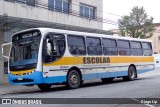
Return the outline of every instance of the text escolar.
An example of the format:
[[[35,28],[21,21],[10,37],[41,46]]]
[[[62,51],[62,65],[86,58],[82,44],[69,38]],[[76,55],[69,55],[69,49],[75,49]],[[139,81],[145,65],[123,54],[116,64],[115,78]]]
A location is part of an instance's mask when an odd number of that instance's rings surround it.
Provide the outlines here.
[[[91,64],[104,63],[110,63],[110,58],[108,57],[84,57],[83,59],[83,63],[86,64]]]

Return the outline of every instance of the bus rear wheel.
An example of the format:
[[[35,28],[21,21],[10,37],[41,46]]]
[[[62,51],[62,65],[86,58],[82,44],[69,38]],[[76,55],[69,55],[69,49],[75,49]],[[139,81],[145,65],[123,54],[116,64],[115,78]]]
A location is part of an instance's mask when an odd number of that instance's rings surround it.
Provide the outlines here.
[[[135,80],[136,76],[136,71],[135,67],[131,66],[130,66],[128,70],[128,76],[123,77],[123,80],[127,81],[131,81]]]
[[[48,90],[52,87],[51,86],[50,84],[40,84],[38,85],[39,89],[44,90],[42,91]]]
[[[113,78],[102,78],[102,80],[101,78],[102,82],[107,83],[109,83],[113,81]]]
[[[71,89],[75,89],[79,87],[81,85],[81,81],[80,76],[78,72],[79,71],[73,70],[72,70],[68,73],[67,80],[67,87]]]

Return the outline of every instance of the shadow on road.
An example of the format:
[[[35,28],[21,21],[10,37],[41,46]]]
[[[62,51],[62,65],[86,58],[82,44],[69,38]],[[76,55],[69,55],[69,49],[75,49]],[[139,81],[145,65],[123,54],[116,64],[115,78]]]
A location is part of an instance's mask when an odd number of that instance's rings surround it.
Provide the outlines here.
[[[28,87],[26,87],[24,91],[18,91],[18,90],[16,91],[3,94],[2,93],[2,97],[4,95],[9,95],[24,94],[33,94],[44,93],[55,92],[67,90],[71,90],[69,89],[64,85],[53,85],[52,88],[46,91],[43,91],[39,90],[38,86],[36,89],[35,86],[33,90],[30,89],[29,91],[29,89],[27,90]],[[108,83],[104,83],[100,81],[101,80],[95,81],[86,82],[78,89],[85,88],[86,88],[98,86],[108,85],[117,84],[131,82],[136,82],[147,79],[153,79],[149,77],[145,78],[138,78],[134,81],[123,81],[123,80],[122,78],[114,79],[112,82]]]

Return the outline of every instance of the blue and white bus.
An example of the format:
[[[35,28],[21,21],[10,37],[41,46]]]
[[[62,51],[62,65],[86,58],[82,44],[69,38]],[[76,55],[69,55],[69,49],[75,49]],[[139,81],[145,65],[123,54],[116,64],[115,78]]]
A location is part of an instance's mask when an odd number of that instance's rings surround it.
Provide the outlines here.
[[[78,88],[85,80],[96,79],[100,79],[104,82],[112,81],[116,77],[123,77],[124,80],[134,80],[138,74],[153,70],[154,70],[154,59],[152,55],[152,45],[150,40],[143,39],[129,38],[109,35],[88,33],[82,32],[63,30],[47,28],[35,28],[21,31],[13,35],[11,45],[9,60],[8,75],[9,83],[15,85],[21,84],[22,85],[38,85],[39,88],[43,90],[50,89],[51,85],[58,84],[66,84],[70,88]]]

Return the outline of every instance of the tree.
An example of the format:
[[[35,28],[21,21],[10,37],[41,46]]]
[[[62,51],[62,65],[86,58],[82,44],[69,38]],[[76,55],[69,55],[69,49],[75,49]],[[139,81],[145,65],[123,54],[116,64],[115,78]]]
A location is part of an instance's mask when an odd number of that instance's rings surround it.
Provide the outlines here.
[[[118,23],[119,21],[119,31],[120,29],[119,34],[122,36],[127,36],[135,38],[150,38],[152,36],[155,29],[154,28],[153,19],[152,17],[148,18],[148,16],[146,12],[143,7],[141,7],[139,8],[138,6],[134,6],[136,7],[133,7],[132,11],[131,11],[129,16],[125,15],[127,16],[123,16],[121,17],[123,18],[119,19]]]

